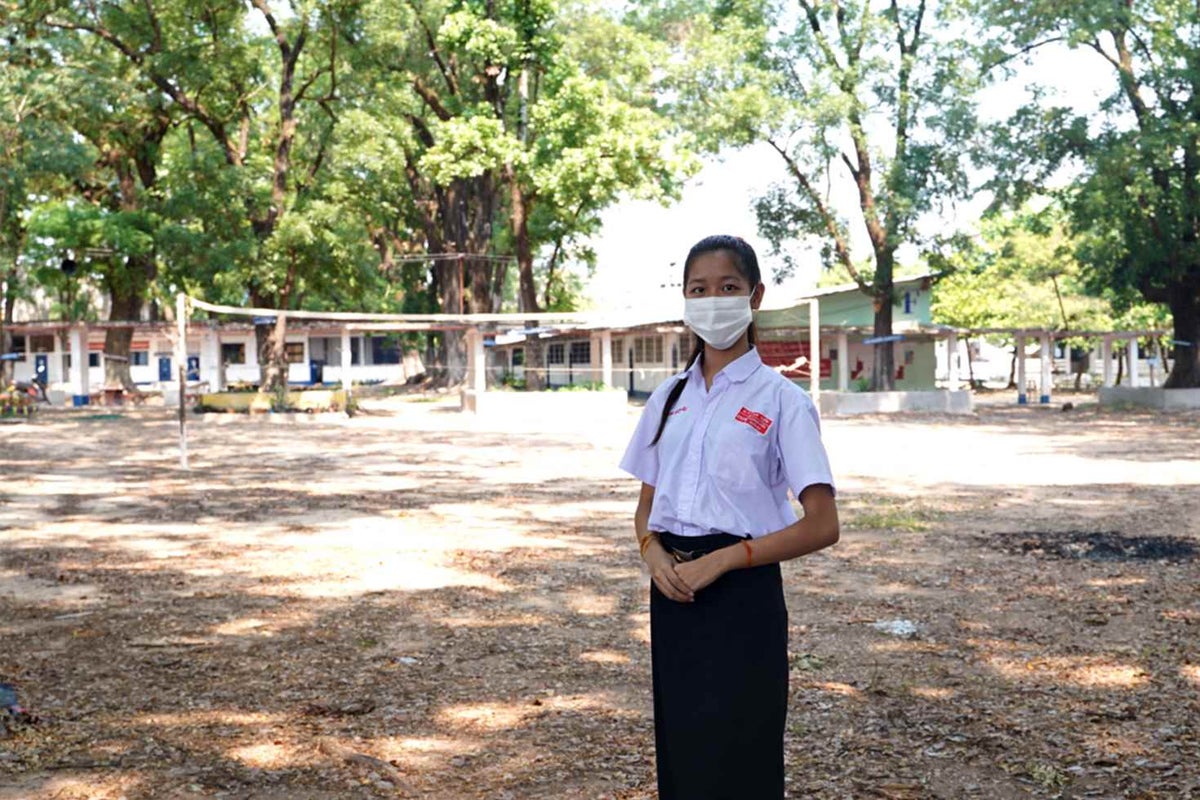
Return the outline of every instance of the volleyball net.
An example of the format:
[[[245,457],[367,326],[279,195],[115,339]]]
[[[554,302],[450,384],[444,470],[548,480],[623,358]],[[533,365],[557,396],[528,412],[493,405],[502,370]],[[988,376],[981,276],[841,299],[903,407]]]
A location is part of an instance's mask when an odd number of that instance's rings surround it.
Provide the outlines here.
[[[333,383],[370,385],[402,383],[420,374],[440,384],[455,384],[465,379],[472,347],[478,357],[480,343],[487,349],[481,365],[488,385],[534,380],[546,385],[601,383],[605,372],[595,341],[602,332],[638,324],[628,316],[609,312],[452,313],[412,314],[295,310],[217,304],[181,294],[176,310],[184,324],[175,338],[190,337],[188,351],[200,350],[199,364],[207,374],[219,368],[229,375],[216,384],[256,384],[263,359],[257,351],[262,338],[248,339],[249,330],[283,324],[289,382],[296,384]],[[665,362],[662,366],[639,364],[635,371],[641,376],[659,372],[664,377],[677,370]],[[626,371],[625,353],[614,354],[613,371]],[[430,337],[461,337],[452,349]],[[236,363],[231,364],[219,345],[231,343]],[[198,333],[213,334],[198,342]],[[180,361],[187,357],[179,347]],[[208,319],[195,318],[202,312]]]

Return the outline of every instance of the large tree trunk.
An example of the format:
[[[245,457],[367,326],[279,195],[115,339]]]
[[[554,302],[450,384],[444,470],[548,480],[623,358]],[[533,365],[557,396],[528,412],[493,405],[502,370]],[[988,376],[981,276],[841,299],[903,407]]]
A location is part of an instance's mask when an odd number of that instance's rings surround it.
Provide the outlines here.
[[[1178,286],[1171,289],[1168,304],[1172,313],[1176,356],[1170,373],[1163,388],[1193,388],[1200,387],[1200,294],[1189,287]]]
[[[895,343],[890,340],[873,344],[874,356],[871,384],[871,391],[892,391],[894,387],[895,363],[894,355]],[[889,278],[887,285],[876,283],[874,327],[873,332],[875,337],[890,337],[892,333],[893,315],[892,286]]]
[[[145,291],[155,276],[156,268],[153,256],[138,256],[127,259],[124,271],[118,280],[109,283],[108,290],[111,307],[109,320],[121,322],[139,320],[144,300]],[[133,336],[133,328],[108,328],[105,338],[104,353],[105,374],[104,386],[119,386],[130,393],[139,391],[131,376],[130,369],[130,348]]]
[[[274,323],[256,324],[255,331],[260,373],[259,392],[265,394],[282,394],[287,390],[289,366],[286,355],[286,314],[281,311],[275,318]]]
[[[462,382],[466,376],[466,353],[465,338],[462,331],[448,330],[440,334],[436,356],[436,366],[442,368],[433,372],[434,379],[441,385],[452,385]],[[465,265],[461,259],[439,261],[434,268],[439,303],[443,313],[454,314],[466,313],[464,293]]]

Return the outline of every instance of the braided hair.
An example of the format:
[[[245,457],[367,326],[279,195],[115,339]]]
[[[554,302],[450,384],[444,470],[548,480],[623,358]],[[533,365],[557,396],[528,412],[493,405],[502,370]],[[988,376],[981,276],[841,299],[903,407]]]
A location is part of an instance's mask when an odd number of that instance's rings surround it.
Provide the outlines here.
[[[703,254],[715,252],[727,252],[741,275],[755,288],[761,281],[761,274],[756,255],[752,247],[743,238],[727,235],[713,235],[705,238],[695,244],[690,250],[685,261],[683,278],[683,282],[686,287],[690,269],[696,258]],[[688,378],[685,376],[678,379],[667,396],[657,430],[650,446],[657,445],[671,412],[683,391]],[[685,371],[691,368],[698,359],[702,361],[704,350],[704,341],[693,334],[694,344]],[[755,342],[755,328],[752,322],[747,332],[750,344]]]

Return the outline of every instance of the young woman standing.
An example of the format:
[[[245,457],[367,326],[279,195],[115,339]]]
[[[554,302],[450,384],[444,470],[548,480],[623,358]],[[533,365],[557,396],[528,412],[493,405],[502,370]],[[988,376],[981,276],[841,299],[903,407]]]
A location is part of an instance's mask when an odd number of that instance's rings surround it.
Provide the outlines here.
[[[788,698],[787,618],[778,563],[833,545],[840,537],[829,461],[820,439],[818,414],[807,393],[763,363],[754,347],[753,313],[765,292],[754,250],[741,238],[715,235],[694,245],[684,265],[685,322],[699,338],[686,369],[652,393],[620,466],[643,482],[634,522],[641,552],[651,574],[651,641],[659,800],[778,800],[784,796],[783,742]],[[789,488],[800,501],[805,516],[798,521],[788,496]]]

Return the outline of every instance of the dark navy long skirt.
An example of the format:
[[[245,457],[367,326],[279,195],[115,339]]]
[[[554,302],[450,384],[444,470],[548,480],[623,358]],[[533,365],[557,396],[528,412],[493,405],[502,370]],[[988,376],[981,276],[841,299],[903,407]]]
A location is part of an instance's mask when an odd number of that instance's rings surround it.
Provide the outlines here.
[[[783,743],[788,701],[787,616],[778,564],[731,571],[697,594],[693,603],[678,603],[667,598],[651,583],[651,639],[658,786],[660,800],[780,800],[784,795]],[[740,542],[739,538],[722,533],[701,537],[680,537],[662,532],[660,539],[669,550],[704,552]]]

